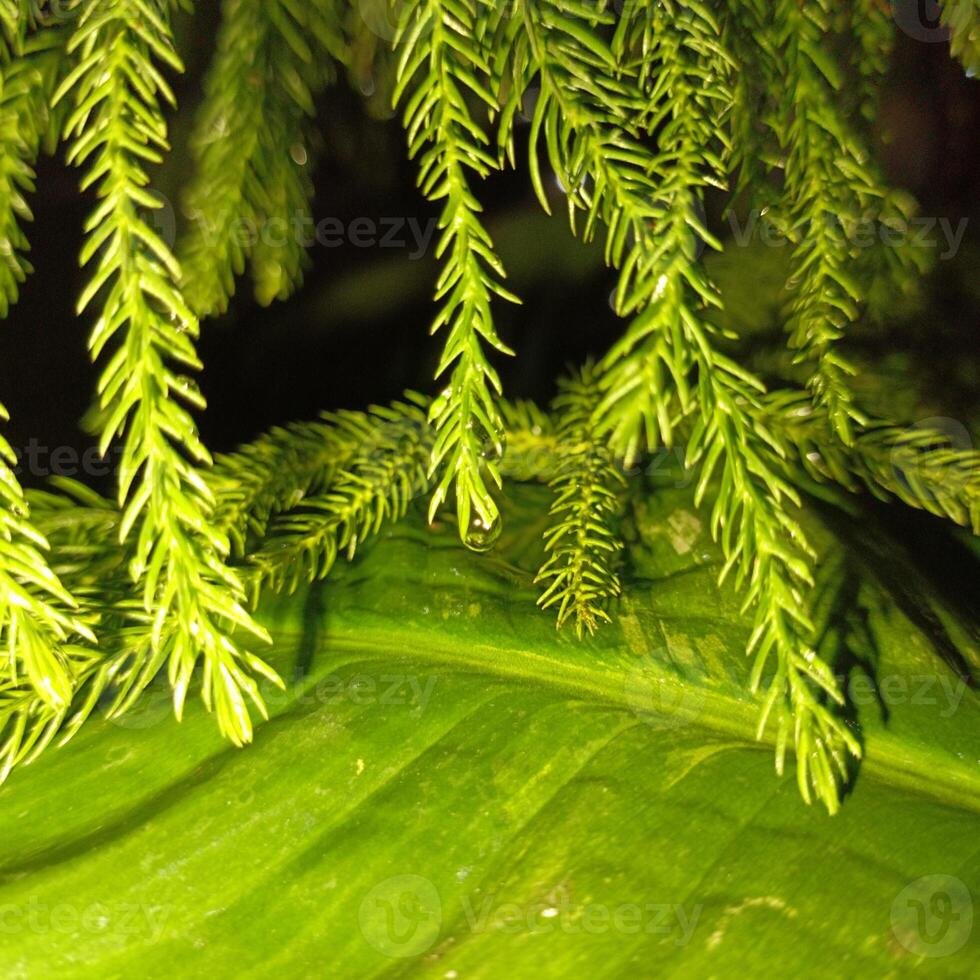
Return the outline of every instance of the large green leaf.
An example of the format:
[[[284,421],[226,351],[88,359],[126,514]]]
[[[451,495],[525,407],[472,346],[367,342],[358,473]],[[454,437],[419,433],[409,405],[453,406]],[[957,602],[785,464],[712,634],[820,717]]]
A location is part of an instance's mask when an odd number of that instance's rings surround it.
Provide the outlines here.
[[[686,490],[666,486],[635,511],[626,591],[614,626],[585,643],[555,631],[551,617],[535,610],[533,584],[546,496],[530,487],[511,491],[506,539],[487,557],[460,551],[453,527],[429,530],[414,516],[308,594],[267,603],[263,615],[277,639],[277,663],[291,680],[250,749],[238,751],[221,742],[209,717],[197,707],[178,726],[161,687],[121,721],[92,720],[75,741],[13,776],[0,793],[0,976],[19,977],[324,976],[520,977],[543,976],[901,976],[920,966],[947,976],[976,975],[978,947],[971,896],[979,890],[978,696],[961,679],[977,675],[977,629],[962,608],[975,594],[975,557],[962,586],[948,580],[955,567],[913,562],[910,543],[887,538],[866,514],[847,515],[814,503],[809,521],[824,552],[829,657],[835,644],[866,753],[839,815],[803,805],[791,775],[774,776],[771,746],[754,742],[757,703],[745,691],[745,627],[735,596],[715,584],[719,557]]]

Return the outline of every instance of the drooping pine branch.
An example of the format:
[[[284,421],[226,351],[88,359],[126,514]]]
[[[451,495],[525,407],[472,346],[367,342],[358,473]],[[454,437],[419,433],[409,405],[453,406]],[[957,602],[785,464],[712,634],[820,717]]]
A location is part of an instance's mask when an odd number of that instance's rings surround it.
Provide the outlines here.
[[[147,223],[142,212],[158,204],[147,188],[146,164],[158,162],[167,147],[161,101],[174,101],[159,65],[181,70],[171,37],[168,3],[157,0],[90,0],[83,8],[69,47],[78,62],[58,91],[58,98],[71,94],[75,102],[65,130],[73,139],[68,159],[87,170],[83,186],[95,186],[100,202],[88,223],[82,261],[94,270],[78,304],[80,312],[101,298],[101,312],[89,342],[94,359],[111,349],[98,385],[104,419],[101,442],[103,454],[116,436],[123,436],[118,493],[124,510],[118,534],[124,539],[136,532],[131,571],[142,587],[143,606],[153,623],[145,655],[149,675],[166,663],[179,718],[197,664],[204,660],[202,694],[207,707],[215,711],[221,730],[238,745],[250,741],[252,729],[246,698],[265,711],[250,670],[269,671],[231,637],[236,627],[264,641],[266,635],[245,611],[243,584],[225,562],[228,540],[211,526],[213,499],[200,470],[211,462],[189,410],[204,407],[194,383],[179,371],[200,368],[194,345],[198,323],[179,292],[180,270],[169,249]]]
[[[419,187],[429,199],[444,202],[439,221],[441,233],[436,254],[445,261],[435,295],[440,307],[431,331],[443,328],[448,332],[436,376],[449,375],[447,387],[429,410],[436,433],[429,473],[438,477],[430,508],[430,520],[454,489],[460,532],[465,542],[472,526],[482,535],[499,526],[499,512],[491,490],[500,484],[499,458],[503,452],[503,424],[497,402],[502,387],[496,371],[488,360],[486,347],[512,354],[496,333],[491,310],[492,296],[517,301],[501,284],[505,272],[479,216],[481,208],[470,187],[470,173],[482,178],[497,166],[488,149],[488,136],[469,110],[468,95],[494,108],[494,98],[485,85],[489,70],[486,54],[475,38],[480,34],[477,0],[423,0],[407,7],[395,43],[401,53],[394,103],[405,97],[404,119],[411,157],[419,157]]]
[[[797,759],[797,779],[803,798],[809,802],[812,789],[831,813],[839,807],[839,784],[846,779],[845,753],[860,755],[859,745],[843,723],[824,702],[844,703],[838,684],[828,666],[816,655],[814,628],[808,613],[807,593],[813,584],[813,553],[790,507],[801,504],[797,493],[780,474],[780,460],[788,451],[754,416],[747,415],[726,389],[718,390],[712,414],[702,413],[688,444],[689,462],[702,462],[696,500],[703,500],[716,476],[719,484],[711,511],[711,534],[721,542],[726,558],[722,581],[733,571],[735,586],[745,591],[744,610],[754,612],[754,630],[747,650],[755,657],[750,681],[753,692],[766,687],[759,729],[760,737],[772,715],[777,725],[777,770],[782,773],[788,739],[794,739]]]
[[[768,178],[771,171],[780,165],[781,150],[765,121],[772,96],[768,77],[755,67],[762,58],[772,59],[772,50],[764,25],[772,17],[769,0],[727,0],[723,14],[722,29],[722,43],[738,66],[754,65],[753,70],[736,70],[731,80],[732,96],[729,117],[731,140],[726,157],[731,183],[731,208],[739,201],[760,211],[771,208],[772,200]]]
[[[78,603],[47,562],[48,542],[34,526],[24,493],[12,471],[17,459],[7,441],[0,437],[0,646],[3,662],[0,672],[0,686],[35,698],[45,709],[56,713],[66,709],[72,699],[77,682],[77,661],[90,655],[81,645],[82,640],[96,642],[90,626],[78,612]],[[26,750],[19,746],[11,755],[10,765]],[[6,411],[0,405],[0,421],[6,421]]]
[[[592,419],[600,395],[594,368],[587,364],[578,376],[563,382],[553,407],[558,415],[557,442],[560,459],[558,471],[551,484],[556,496],[550,511],[552,522],[545,534],[545,548],[549,556],[534,581],[546,585],[537,603],[544,609],[557,606],[557,624],[559,628],[572,618],[579,638],[586,631],[593,633],[601,621],[611,621],[605,606],[622,591],[614,565],[623,547],[614,527],[620,508],[620,499],[625,480],[604,440],[598,439]]]
[[[856,43],[853,60],[860,83],[858,104],[865,121],[870,122],[876,117],[881,83],[887,72],[895,42],[896,26],[890,3],[884,3],[879,0],[852,0],[849,11],[848,27],[853,33]]]
[[[264,304],[288,297],[301,282],[306,263],[306,241],[312,236],[313,220],[310,210],[313,190],[311,175],[315,151],[311,125],[315,96],[333,76],[335,62],[347,60],[341,6],[336,0],[224,0],[215,60],[210,68],[192,142],[197,170],[185,197],[190,226],[180,248],[185,290],[192,308],[200,316],[224,312],[235,289],[235,279],[250,261],[258,301]]]
[[[20,53],[22,45],[16,13],[5,9],[3,15],[3,29],[0,33],[7,49],[4,57],[0,58],[0,316],[6,317],[10,307],[17,300],[20,286],[31,269],[25,254],[29,247],[21,223],[32,219],[27,197],[34,189],[33,163],[38,151],[39,133],[34,123],[36,109],[43,107],[44,101],[33,97],[39,86],[39,79],[33,77]]]
[[[541,203],[547,207],[535,145],[542,137],[549,161],[567,192],[573,228],[577,212],[584,214],[582,236],[590,239],[601,224],[606,225],[606,262],[622,270],[615,296],[618,312],[635,318],[602,365],[604,397],[596,414],[616,449],[629,464],[645,447],[671,443],[677,411],[690,408],[690,378],[694,354],[682,338],[686,320],[702,320],[701,307],[719,302],[694,257],[701,240],[713,241],[700,214],[699,189],[718,178],[699,170],[705,160],[716,160],[712,147],[715,127],[701,123],[701,111],[723,112],[714,102],[725,98],[723,88],[697,77],[670,55],[681,53],[680,38],[670,35],[670,21],[658,26],[658,57],[663,61],[664,85],[651,99],[630,78],[616,78],[617,55],[595,35],[586,42],[567,24],[564,6],[545,2],[525,12],[525,23],[541,83],[531,127],[531,172]],[[638,136],[640,123],[645,127],[668,126],[663,151],[652,157]],[[670,118],[657,109],[669,88],[680,106],[687,92],[695,103]],[[714,52],[692,46],[694,62]],[[684,129],[698,126],[696,137]]]
[[[616,306],[635,319],[604,362],[606,396],[596,415],[600,430],[611,433],[614,446],[630,458],[659,434],[668,442],[672,426],[668,386],[673,383],[683,412],[693,404],[690,376],[695,374],[698,419],[687,449],[690,463],[702,463],[699,499],[713,486],[712,530],[727,556],[723,577],[732,572],[756,621],[749,652],[754,654],[753,686],[767,685],[759,735],[774,712],[777,725],[777,769],[782,770],[788,737],[792,734],[798,759],[797,776],[805,800],[813,790],[831,811],[839,804],[839,782],[845,778],[844,752],[859,752],[856,741],[822,701],[841,701],[835,679],[812,650],[812,626],[804,610],[812,556],[801,529],[788,510],[797,497],[778,471],[778,456],[786,452],[747,409],[765,390],[759,381],[715,349],[703,308],[721,302],[698,261],[696,235],[714,244],[699,214],[697,194],[706,183],[723,181],[721,157],[711,149],[719,112],[730,97],[724,81],[731,62],[719,51],[708,12],[670,18],[674,5],[662,5],[664,19],[653,32],[656,86],[664,108],[652,111],[649,126],[661,148],[651,160],[611,110],[609,100],[593,101],[583,72],[561,71],[577,44],[580,64],[607,58],[594,36],[587,45],[549,20],[544,3],[541,20],[525,16],[542,82],[531,135],[544,127],[549,157],[578,208],[586,212],[591,226],[599,218],[607,225],[607,259],[621,270]]]
[[[885,273],[897,283],[906,284],[920,259],[907,247],[876,248],[869,257],[851,243],[853,230],[868,222],[901,229],[907,226],[909,201],[884,187],[866,148],[842,111],[846,78],[829,45],[833,7],[825,0],[800,6],[795,0],[783,0],[775,6],[771,57],[760,57],[768,84],[779,94],[768,117],[784,154],[784,203],[778,216],[794,246],[790,281],[791,296],[787,328],[791,347],[798,352],[798,360],[810,365],[809,387],[818,403],[825,405],[839,437],[848,444],[863,416],[854,402],[850,378],[855,371],[838,349],[848,327],[858,318],[866,290],[861,271],[872,276]],[[865,23],[868,45],[886,44],[892,28],[876,18]],[[859,64],[871,72],[880,68],[880,56],[863,57]]]
[[[0,706],[9,698],[32,701],[42,712],[57,713],[66,710],[77,686],[79,662],[92,654],[80,644],[96,640],[76,601],[49,565],[49,544],[33,522],[28,503],[14,471],[18,460],[10,444],[0,435],[0,651]],[[58,61],[47,56],[58,44],[52,37],[26,39],[29,22],[28,4],[7,2],[0,6],[0,283],[0,317],[5,317],[18,298],[19,286],[30,270],[25,254],[28,244],[20,223],[32,218],[26,197],[33,189],[33,165],[48,124],[47,102]],[[27,728],[0,724],[0,731],[7,730],[5,746],[0,751],[0,781],[17,761],[29,756],[41,736],[32,738]],[[6,409],[0,403],[0,423],[8,420]]]
[[[34,491],[29,494],[33,520],[51,546],[52,571],[83,607],[88,625],[100,633],[100,641],[104,641],[105,610],[127,603],[138,612],[142,607],[131,598],[132,584],[126,569],[127,552],[117,541],[119,514],[117,507],[78,485],[64,483],[68,491],[58,493]],[[5,780],[15,766],[28,764],[56,740],[63,745],[88,716],[122,662],[104,648],[89,645],[61,648],[70,654],[71,688],[69,697],[53,701],[16,673],[4,672],[0,679],[0,784]],[[45,684],[53,684],[53,672]]]
[[[47,29],[24,38],[16,35],[9,39],[8,57],[0,57],[0,317],[6,317],[11,306],[17,301],[20,286],[31,271],[27,255],[30,247],[22,224],[33,220],[28,198],[34,191],[34,165],[50,126],[52,114],[49,104],[61,71],[64,41],[63,32],[53,29]]]

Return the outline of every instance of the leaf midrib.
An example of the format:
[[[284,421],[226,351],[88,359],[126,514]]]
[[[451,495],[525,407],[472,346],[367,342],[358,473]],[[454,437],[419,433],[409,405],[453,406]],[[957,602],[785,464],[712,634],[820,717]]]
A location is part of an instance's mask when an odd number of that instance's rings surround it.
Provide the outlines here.
[[[630,711],[634,709],[626,697],[620,671],[597,671],[581,665],[498,644],[448,644],[438,636],[403,630],[361,628],[349,633],[325,626],[319,638],[321,649],[330,648],[330,668],[335,670],[339,663],[390,662],[392,646],[412,651],[404,656],[420,663],[432,662],[507,681],[543,687],[590,702]],[[980,814],[980,780],[973,771],[958,765],[948,755],[933,753],[918,743],[911,751],[907,742],[887,731],[866,732],[865,752],[856,779],[868,778],[968,812]],[[757,741],[758,702],[721,695],[707,686],[692,685],[666,671],[657,676],[658,683],[678,695],[696,686],[700,705],[689,726],[742,741],[745,747],[772,750],[776,740],[771,726]],[[303,639],[300,630],[276,629],[274,633],[277,644],[297,644]]]

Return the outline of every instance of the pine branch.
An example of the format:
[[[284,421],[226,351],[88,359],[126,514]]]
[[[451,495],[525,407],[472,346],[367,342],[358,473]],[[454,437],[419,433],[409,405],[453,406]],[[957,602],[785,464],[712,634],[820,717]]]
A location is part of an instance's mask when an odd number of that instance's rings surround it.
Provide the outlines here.
[[[261,549],[250,557],[256,573],[254,585],[257,591],[264,586],[293,592],[301,582],[325,578],[340,552],[352,559],[359,544],[377,533],[386,521],[396,521],[404,515],[410,502],[428,489],[426,466],[432,446],[432,436],[421,399],[396,404],[390,408],[373,407],[368,414],[359,417],[352,413],[335,417],[335,425],[358,447],[347,465],[342,466],[324,491],[304,497],[299,507],[275,520]]]
[[[0,683],[19,690],[31,691],[53,711],[63,710],[71,700],[76,682],[74,640],[96,641],[91,628],[78,613],[78,603],[50,567],[45,554],[49,549],[48,543],[33,525],[25,496],[12,471],[17,459],[7,441],[0,436],[0,644],[4,657]],[[0,405],[0,420],[6,421],[6,411]]]
[[[731,211],[737,201],[744,200],[748,206],[767,214],[772,207],[772,191],[768,175],[781,164],[781,149],[765,122],[772,97],[771,80],[766,72],[758,70],[759,63],[772,64],[775,59],[769,34],[766,28],[772,17],[770,0],[727,0],[724,11],[722,42],[739,67],[732,80],[732,96],[730,114],[731,141],[725,158],[732,176]]]
[[[333,77],[333,63],[347,61],[340,4],[334,0],[224,0],[217,53],[206,80],[204,101],[199,111],[192,144],[197,170],[185,200],[191,223],[180,249],[185,289],[193,309],[201,316],[224,312],[235,289],[235,278],[250,260],[257,300],[264,305],[287,297],[300,285],[307,262],[305,240],[313,233],[311,172],[315,148],[311,138],[315,96]]]
[[[775,9],[774,59],[769,71],[772,89],[780,94],[770,119],[785,154],[785,230],[794,243],[793,266],[789,283],[793,294],[787,326],[791,347],[798,352],[798,360],[812,365],[809,387],[818,403],[827,407],[835,431],[846,444],[852,441],[854,425],[864,417],[854,404],[850,379],[855,370],[840,353],[836,345],[859,315],[864,289],[854,270],[862,254],[849,244],[848,234],[853,226],[870,220],[889,226],[908,222],[907,203],[881,185],[867,152],[837,106],[843,101],[844,77],[827,43],[832,6],[825,0],[801,6],[796,0],[780,0]],[[892,277],[897,281],[907,280],[917,258],[907,249],[887,249],[884,258],[893,265]]]
[[[34,165],[49,129],[52,114],[49,105],[63,62],[63,37],[60,31],[48,29],[27,37],[16,36],[8,43],[19,53],[6,58],[0,57],[0,318],[5,318],[18,297],[20,286],[32,269],[27,257],[29,246],[22,224],[33,219],[27,197],[34,192]]]
[[[712,535],[721,542],[726,559],[721,581],[734,571],[734,584],[745,592],[744,611],[754,610],[754,629],[747,651],[754,656],[750,689],[767,686],[759,728],[760,738],[774,709],[777,728],[777,771],[782,773],[787,742],[792,732],[797,756],[797,777],[802,797],[809,803],[812,789],[832,814],[839,806],[839,783],[847,779],[845,752],[860,756],[859,746],[844,724],[824,705],[824,699],[841,705],[844,701],[830,669],[813,650],[814,628],[808,614],[807,591],[812,588],[814,555],[789,507],[801,503],[795,491],[778,472],[787,448],[756,419],[748,418],[731,392],[721,387],[715,391],[711,412],[702,411],[688,444],[688,463],[702,463],[695,500],[702,501],[718,469],[718,487],[711,513]],[[771,657],[776,664],[773,673],[766,675]]]
[[[203,400],[191,380],[176,372],[200,367],[193,344],[199,325],[177,289],[181,271],[167,247],[145,221],[140,210],[157,206],[147,187],[146,165],[158,162],[168,146],[160,99],[173,103],[172,93],[157,64],[181,70],[172,42],[168,4],[162,0],[91,0],[84,6],[69,47],[79,61],[56,93],[56,100],[72,93],[75,102],[65,130],[73,138],[68,160],[88,170],[82,185],[96,187],[100,203],[90,220],[81,260],[95,268],[78,304],[81,313],[100,295],[104,305],[89,342],[94,359],[114,345],[98,384],[105,419],[101,442],[103,454],[117,434],[123,437],[118,494],[124,510],[119,533],[124,540],[137,528],[131,572],[142,585],[143,605],[153,624],[149,647],[141,653],[148,670],[167,664],[178,718],[199,659],[204,663],[202,693],[206,706],[216,712],[219,727],[236,745],[250,741],[252,730],[246,697],[264,714],[264,705],[249,670],[270,676],[269,669],[230,637],[235,627],[266,641],[267,635],[244,610],[244,586],[225,563],[227,540],[210,525],[213,500],[200,471],[210,463],[188,407],[203,408]]]
[[[500,462],[501,476],[519,482],[549,482],[557,473],[560,462],[560,445],[553,418],[541,410],[532,402],[523,400],[515,402],[501,400],[500,407],[507,434],[505,452]]]
[[[621,270],[616,302],[622,313],[639,313],[603,364],[607,394],[596,415],[599,425],[628,460],[659,434],[669,443],[672,425],[665,387],[672,380],[683,412],[692,405],[689,375],[696,369],[698,419],[687,450],[690,464],[703,464],[697,499],[701,500],[719,471],[710,525],[727,558],[722,578],[732,573],[756,619],[749,652],[754,655],[753,690],[760,688],[771,656],[776,667],[767,675],[760,736],[775,708],[778,771],[782,771],[788,737],[793,732],[800,789],[807,802],[813,790],[832,812],[839,804],[838,782],[847,777],[843,753],[860,751],[846,727],[824,706],[823,698],[842,701],[833,676],[812,650],[812,626],[805,612],[804,590],[811,582],[812,555],[801,529],[787,509],[797,496],[776,470],[785,450],[747,410],[765,389],[755,378],[713,348],[702,307],[721,303],[697,260],[694,233],[715,245],[697,212],[697,192],[705,183],[723,181],[720,159],[711,149],[720,109],[730,100],[725,83],[728,59],[720,59],[710,16],[699,11],[657,24],[655,54],[658,64],[656,92],[664,99],[663,109],[650,119],[662,148],[652,160],[611,115],[608,100],[591,103],[585,71],[562,71],[576,45],[579,65],[609,60],[595,36],[586,44],[548,19],[545,4],[541,26],[525,15],[542,81],[531,137],[544,125],[549,156],[576,205],[587,212],[590,226],[600,217],[607,226],[607,259]],[[592,177],[593,189],[584,189],[576,162]]]
[[[134,599],[129,566],[133,548],[118,539],[122,516],[119,507],[72,480],[55,479],[55,492],[32,491],[30,499],[38,525],[51,543],[54,567],[60,578],[70,586],[99,635],[100,648],[75,650],[75,686],[73,702],[54,708],[19,684],[0,684],[0,782],[15,765],[29,764],[51,744],[65,745],[97,708],[108,719],[118,718],[129,710],[166,662],[166,644],[154,646],[155,623],[138,599]],[[165,624],[164,632],[169,640],[172,624]]]
[[[562,455],[558,471],[551,484],[557,496],[550,510],[553,522],[545,534],[545,548],[549,556],[537,574],[535,582],[547,584],[537,603],[543,608],[558,606],[557,623],[559,629],[573,616],[579,638],[586,631],[593,633],[601,621],[610,622],[605,605],[620,594],[621,586],[614,565],[623,545],[613,528],[620,509],[620,499],[625,480],[604,440],[598,439],[591,419],[600,395],[594,368],[587,364],[575,378],[565,381],[553,406],[559,418],[557,440]]]
[[[857,430],[852,445],[845,447],[836,440],[826,413],[813,406],[804,392],[787,390],[773,393],[764,402],[766,424],[780,429],[799,457],[799,464],[810,478],[820,481],[830,480],[855,493],[862,485],[882,500],[898,499],[908,505],[972,529],[974,534],[980,534],[980,451],[955,447],[945,433],[925,427],[902,427],[885,420],[872,420]]]
[[[338,470],[349,462],[361,440],[366,437],[363,413],[343,412],[323,415],[317,422],[297,423],[275,429],[233,453],[218,457],[206,478],[216,498],[214,524],[231,538],[234,552],[239,557],[246,555],[249,541],[264,538],[272,517],[299,505],[305,497],[322,492],[331,484]]]
[[[62,481],[64,493],[31,491],[29,498],[33,520],[51,547],[52,571],[81,605],[88,626],[97,630],[104,641],[105,613],[114,603],[131,602],[132,585],[126,570],[126,552],[117,542],[119,511],[112,504],[72,481]],[[0,784],[15,766],[29,764],[55,740],[63,745],[89,715],[118,666],[117,660],[102,647],[72,645],[61,648],[70,659],[72,685],[71,698],[53,703],[23,678],[5,671],[0,680]]]
[[[878,106],[878,96],[882,82],[888,71],[895,42],[896,26],[890,3],[884,3],[879,0],[852,0],[847,27],[856,40],[854,60],[860,82],[858,103],[862,116],[870,123],[875,117]]]
[[[5,651],[0,676],[0,705],[8,696],[36,701],[41,712],[56,713],[66,710],[76,687],[81,640],[96,640],[74,597],[51,568],[48,560],[49,544],[33,523],[29,505],[14,471],[18,458],[6,440],[0,435],[0,649]],[[19,223],[32,217],[25,196],[33,190],[34,173],[32,167],[47,128],[47,101],[58,62],[55,38],[27,39],[29,12],[28,4],[7,2],[0,5],[0,254],[0,317],[6,317],[30,268],[24,254],[29,246]],[[26,729],[6,748],[0,750],[0,782],[14,762],[30,753],[37,740],[26,742]],[[0,404],[0,421],[7,422],[7,410]]]
[[[962,63],[968,76],[975,77],[980,71],[980,0],[941,0],[941,24],[950,31],[951,54]]]
[[[503,424],[497,402],[501,389],[499,377],[487,358],[486,345],[503,353],[512,353],[496,334],[490,306],[493,295],[516,302],[516,298],[500,284],[505,272],[479,216],[481,208],[470,187],[469,172],[483,178],[497,166],[488,151],[488,137],[469,111],[467,93],[494,109],[494,98],[485,85],[489,70],[486,53],[474,38],[482,34],[476,0],[425,0],[407,7],[394,44],[401,53],[394,104],[405,96],[404,122],[408,137],[410,157],[419,157],[419,186],[428,199],[445,202],[438,222],[442,233],[435,254],[445,260],[435,296],[441,305],[431,331],[446,327],[448,334],[436,375],[449,374],[448,386],[429,410],[436,434],[429,470],[430,476],[440,474],[430,504],[430,521],[454,488],[460,533],[466,542],[470,528],[495,529],[501,519],[490,488],[500,485],[499,457],[503,454]]]

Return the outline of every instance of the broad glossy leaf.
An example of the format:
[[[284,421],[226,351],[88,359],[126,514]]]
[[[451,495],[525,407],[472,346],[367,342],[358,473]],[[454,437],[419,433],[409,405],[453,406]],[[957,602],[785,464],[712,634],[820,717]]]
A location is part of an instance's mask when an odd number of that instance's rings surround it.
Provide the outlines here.
[[[162,688],[117,723],[94,719],[73,742],[13,776],[0,793],[0,972],[3,977],[371,977],[902,976],[922,967],[942,976],[976,976],[979,947],[973,896],[980,895],[979,703],[964,679],[977,674],[977,626],[965,607],[976,598],[976,558],[967,554],[957,583],[950,563],[917,560],[912,543],[886,536],[871,517],[812,505],[810,524],[823,551],[834,644],[866,753],[839,816],[802,804],[791,774],[775,777],[771,746],[754,742],[757,703],[744,689],[746,627],[734,595],[714,584],[720,560],[687,490],[667,486],[646,501],[628,524],[633,541],[617,623],[584,643],[555,631],[551,617],[535,609],[533,585],[547,496],[536,489],[514,489],[506,506],[508,529],[494,553],[483,557],[460,550],[454,527],[427,529],[416,514],[308,593],[268,602],[262,612],[277,641],[274,660],[292,681],[248,750],[228,747],[200,707],[175,724]]]

